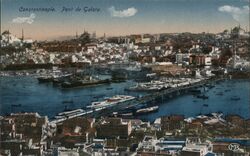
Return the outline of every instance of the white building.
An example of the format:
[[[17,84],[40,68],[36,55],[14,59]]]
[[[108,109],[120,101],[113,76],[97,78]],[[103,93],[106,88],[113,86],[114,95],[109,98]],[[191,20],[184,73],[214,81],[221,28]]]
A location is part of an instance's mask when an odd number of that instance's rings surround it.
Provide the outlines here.
[[[70,156],[68,155],[73,156],[79,156],[79,154],[78,150],[73,148],[74,149],[68,149],[64,147],[58,147],[58,155],[61,156]]]
[[[49,56],[49,63],[54,63],[55,55],[56,54],[50,53]]]
[[[212,153],[213,147],[212,148],[212,143],[208,141],[204,143],[201,143],[199,139],[198,140],[194,142],[189,139],[187,139],[186,146],[183,148],[181,153],[184,154],[193,154],[195,156],[204,156],[209,153]]]
[[[211,56],[206,56],[205,59],[205,66],[211,66],[212,64],[212,60]]]
[[[72,55],[71,58],[71,62],[75,63],[76,61],[77,63],[78,59],[75,55]]]
[[[189,60],[190,54],[177,53],[176,56],[176,62],[177,64],[181,64],[185,62],[188,63],[189,63]]]

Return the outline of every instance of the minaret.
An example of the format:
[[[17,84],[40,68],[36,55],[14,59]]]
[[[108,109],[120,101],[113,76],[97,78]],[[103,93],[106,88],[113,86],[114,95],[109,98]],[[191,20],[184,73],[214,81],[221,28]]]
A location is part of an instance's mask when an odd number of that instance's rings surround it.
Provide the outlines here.
[[[76,39],[78,39],[78,32],[76,30]]]
[[[10,31],[8,29],[8,37],[7,40],[9,44],[10,38]]]
[[[94,31],[92,35],[92,38],[96,38],[96,31]]]
[[[23,42],[24,38],[24,32],[22,28],[22,35],[21,39]]]

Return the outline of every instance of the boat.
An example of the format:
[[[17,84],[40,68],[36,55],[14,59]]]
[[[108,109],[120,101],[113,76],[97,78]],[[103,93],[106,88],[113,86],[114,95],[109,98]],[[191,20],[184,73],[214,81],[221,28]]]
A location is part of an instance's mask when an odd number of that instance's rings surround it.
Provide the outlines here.
[[[240,97],[236,96],[234,96],[230,98],[232,99],[230,100],[236,101],[240,100]]]
[[[136,111],[136,115],[145,114],[153,112],[158,111],[159,107],[160,106],[153,106],[151,107],[140,109]]]
[[[65,82],[61,84],[61,87],[64,88],[68,88],[83,87],[97,85],[102,84],[106,84],[110,83],[110,80],[108,79],[104,80],[94,80],[82,81],[82,80],[70,82]]]
[[[68,118],[76,116],[83,113],[84,112],[86,112],[82,109],[77,109],[73,110],[70,110],[59,113],[57,113],[59,114],[54,117],[57,119],[64,118]]]
[[[65,104],[70,103],[74,103],[74,101],[72,100],[65,100],[61,102]]]
[[[21,107],[23,105],[19,104],[13,104],[10,106],[15,107]]]
[[[40,84],[41,83],[51,82],[55,83],[59,82],[59,79],[65,78],[71,76],[71,74],[67,74],[57,73],[51,73],[53,74],[37,77],[37,78]]]
[[[205,95],[198,95],[195,97],[203,99],[208,99],[209,97]]]
[[[53,81],[53,77],[47,76],[42,76],[37,78],[39,82],[39,83],[52,82]]]
[[[83,112],[83,109],[74,109],[76,110],[65,111],[57,114],[60,115],[66,115],[79,112]]]
[[[107,90],[112,90],[114,88],[110,87],[108,88],[105,89]]]
[[[128,116],[133,116],[133,113],[131,111],[130,113],[118,114],[125,117]]]
[[[191,92],[189,93],[200,94],[201,92],[201,90],[195,89],[191,89],[187,91]]]
[[[210,84],[205,84],[205,87],[208,87],[206,88],[211,89],[215,87],[214,85]]]
[[[221,92],[219,92],[215,95],[222,96],[224,94]]]
[[[204,107],[208,107],[208,104],[203,104]]]
[[[58,86],[63,82],[61,77],[60,79],[58,78],[54,78],[52,81],[52,82],[54,86]]]
[[[92,102],[91,105],[87,106],[87,108],[96,109],[101,108],[105,108],[109,107],[114,106],[120,103],[129,101],[135,99],[135,97],[126,95],[116,95],[112,97],[106,97],[104,101],[102,101]]]

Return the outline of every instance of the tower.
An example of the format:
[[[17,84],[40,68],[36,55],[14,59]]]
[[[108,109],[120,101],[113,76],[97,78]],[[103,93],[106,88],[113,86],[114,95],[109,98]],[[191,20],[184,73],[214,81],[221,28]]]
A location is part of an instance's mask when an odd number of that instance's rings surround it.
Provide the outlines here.
[[[94,31],[92,35],[92,38],[96,38],[96,31]]]
[[[8,34],[7,41],[9,44],[10,38],[10,31],[8,29]]]
[[[78,39],[78,32],[76,30],[76,39]]]
[[[23,42],[24,38],[24,32],[22,27],[22,35],[21,39]]]

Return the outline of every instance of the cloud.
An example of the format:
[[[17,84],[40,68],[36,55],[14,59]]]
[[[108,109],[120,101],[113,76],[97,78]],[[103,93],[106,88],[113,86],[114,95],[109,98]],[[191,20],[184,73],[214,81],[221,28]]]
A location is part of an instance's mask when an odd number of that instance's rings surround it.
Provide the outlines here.
[[[217,9],[221,12],[224,12],[230,14],[233,18],[235,20],[239,22],[239,21],[243,20],[248,17],[249,13],[249,6],[246,6],[248,5],[241,7],[243,8],[227,5],[225,5],[220,7]]]
[[[119,17],[121,18],[126,17],[130,17],[135,15],[138,11],[136,8],[132,7],[129,8],[124,10],[116,10],[114,6],[113,6],[108,9],[111,15],[111,16],[115,17]]]
[[[26,17],[17,17],[13,19],[12,20],[13,23],[20,23],[18,24],[25,23],[32,24],[33,23],[36,16],[34,13],[31,13],[30,16]]]

